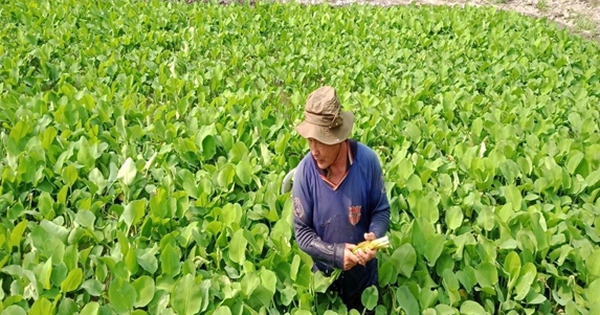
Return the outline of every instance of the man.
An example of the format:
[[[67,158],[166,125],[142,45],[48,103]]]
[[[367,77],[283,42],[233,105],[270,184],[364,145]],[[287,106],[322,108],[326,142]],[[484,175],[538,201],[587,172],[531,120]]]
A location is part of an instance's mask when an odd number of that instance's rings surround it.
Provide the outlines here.
[[[335,267],[344,270],[331,287],[342,299],[348,308],[362,310],[361,295],[365,288],[378,283],[376,250],[358,251],[352,254],[352,249],[360,242],[384,236],[388,230],[390,209],[385,189],[380,163],[374,151],[365,145],[349,138],[354,122],[354,115],[350,112],[342,111],[335,89],[325,85],[311,93],[307,99],[304,112],[305,120],[296,127],[297,132],[308,141],[310,150],[299,164],[296,171],[292,191],[294,210],[294,227],[296,239],[300,248],[311,256],[314,261],[313,271],[320,270],[329,276]]]

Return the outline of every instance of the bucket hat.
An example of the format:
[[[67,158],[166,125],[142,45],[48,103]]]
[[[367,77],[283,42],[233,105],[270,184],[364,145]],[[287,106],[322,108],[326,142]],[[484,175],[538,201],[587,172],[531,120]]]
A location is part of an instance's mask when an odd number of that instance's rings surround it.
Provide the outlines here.
[[[303,138],[313,138],[320,142],[329,145],[337,144],[346,140],[349,136],[352,130],[354,122],[354,116],[352,112],[348,111],[342,111],[340,102],[335,89],[330,86],[323,86],[314,91],[309,95],[305,104],[304,119],[295,129]]]

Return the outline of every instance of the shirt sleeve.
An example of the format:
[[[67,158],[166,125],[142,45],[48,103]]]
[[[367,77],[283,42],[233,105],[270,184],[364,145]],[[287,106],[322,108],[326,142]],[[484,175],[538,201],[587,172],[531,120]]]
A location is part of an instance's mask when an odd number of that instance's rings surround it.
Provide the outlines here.
[[[369,231],[374,233],[377,238],[382,237],[387,233],[389,227],[390,207],[385,188],[385,181],[382,172],[381,166],[375,154],[374,153],[371,165],[372,182],[371,189],[371,222],[369,227]]]
[[[313,197],[308,186],[306,175],[304,171],[303,165],[300,165],[296,172],[292,190],[293,204],[293,212],[294,216],[293,220],[295,236],[300,248],[311,256],[313,260],[320,261],[328,265],[339,268],[343,268],[343,257],[345,249],[345,244],[333,244],[325,242],[318,236],[313,226]]]

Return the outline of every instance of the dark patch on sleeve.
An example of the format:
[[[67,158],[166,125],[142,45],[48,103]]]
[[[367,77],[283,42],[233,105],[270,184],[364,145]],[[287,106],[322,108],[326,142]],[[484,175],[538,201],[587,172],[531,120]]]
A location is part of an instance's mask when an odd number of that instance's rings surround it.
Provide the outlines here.
[[[299,218],[303,218],[304,214],[304,209],[301,201],[299,197],[294,197],[293,207],[294,207],[293,211],[295,216]]]

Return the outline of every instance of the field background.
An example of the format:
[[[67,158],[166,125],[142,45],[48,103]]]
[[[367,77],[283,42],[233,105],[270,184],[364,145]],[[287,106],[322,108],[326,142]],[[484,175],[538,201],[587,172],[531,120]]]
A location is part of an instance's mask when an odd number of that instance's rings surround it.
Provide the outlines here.
[[[178,2],[117,0],[91,3],[67,0],[10,2],[0,9],[0,177],[0,314],[345,314],[349,312],[326,288],[331,279],[310,272],[311,260],[296,246],[291,225],[291,199],[280,191],[281,181],[307,151],[306,143],[292,130],[301,117],[305,96],[323,83],[336,86],[345,109],[353,110],[357,118],[352,137],[372,146],[381,158],[392,210],[390,232],[391,248],[379,253],[381,290],[369,289],[363,296],[363,303],[380,314],[600,314],[600,112],[600,45],[555,25],[492,8],[409,6],[396,7],[344,6],[256,3],[252,6]]]

